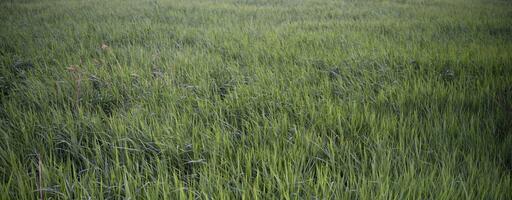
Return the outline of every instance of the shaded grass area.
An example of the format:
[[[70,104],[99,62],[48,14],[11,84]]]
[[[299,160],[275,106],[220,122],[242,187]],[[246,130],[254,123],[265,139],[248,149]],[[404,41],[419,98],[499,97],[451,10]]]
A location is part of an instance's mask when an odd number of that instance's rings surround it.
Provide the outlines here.
[[[174,199],[178,198],[257,199],[510,199],[512,187],[512,69],[511,4],[507,1],[454,0],[338,1],[318,0],[282,1],[199,1],[158,0],[154,1],[65,1],[57,0],[37,1],[0,1],[0,199],[62,198],[81,199]]]

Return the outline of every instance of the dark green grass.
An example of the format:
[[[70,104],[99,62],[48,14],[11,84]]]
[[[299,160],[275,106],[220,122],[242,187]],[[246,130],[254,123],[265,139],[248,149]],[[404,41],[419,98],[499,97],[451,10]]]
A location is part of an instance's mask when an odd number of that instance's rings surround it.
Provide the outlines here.
[[[181,1],[177,0],[108,1],[84,0],[4,1],[0,6],[0,199],[37,199],[41,194],[48,199],[318,199],[512,199],[512,5],[510,1],[490,0],[398,0],[394,1],[262,0]]]

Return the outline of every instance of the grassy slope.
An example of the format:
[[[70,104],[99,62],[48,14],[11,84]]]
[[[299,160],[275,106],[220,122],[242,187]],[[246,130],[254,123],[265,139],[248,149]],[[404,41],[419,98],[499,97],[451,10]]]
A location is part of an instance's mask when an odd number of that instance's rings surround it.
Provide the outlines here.
[[[509,1],[491,0],[399,0],[395,1],[261,0],[180,1],[176,0],[108,1],[90,0],[6,1],[0,3],[0,199],[30,199],[39,197],[38,187],[42,189],[46,198],[149,198],[252,198],[269,199],[321,198],[476,199],[512,199],[512,182],[512,5]],[[81,71],[73,73],[66,69],[71,65],[77,65]],[[79,85],[75,79],[79,73],[82,79]],[[102,42],[111,47],[101,49]]]

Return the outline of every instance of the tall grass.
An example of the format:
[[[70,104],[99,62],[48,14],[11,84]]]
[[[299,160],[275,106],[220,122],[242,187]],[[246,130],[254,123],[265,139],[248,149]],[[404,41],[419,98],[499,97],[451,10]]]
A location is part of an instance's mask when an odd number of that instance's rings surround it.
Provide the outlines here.
[[[512,3],[500,0],[216,0],[131,0],[127,1],[73,0],[18,0],[0,2],[0,199],[370,199],[512,199]]]

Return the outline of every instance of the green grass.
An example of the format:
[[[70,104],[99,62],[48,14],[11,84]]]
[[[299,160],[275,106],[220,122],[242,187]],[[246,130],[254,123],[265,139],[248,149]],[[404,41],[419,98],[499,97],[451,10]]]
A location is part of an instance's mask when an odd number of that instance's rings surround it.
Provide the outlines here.
[[[0,8],[0,199],[38,199],[42,193],[45,199],[399,199],[512,199],[512,2],[503,0],[203,0],[111,0],[2,0]]]

